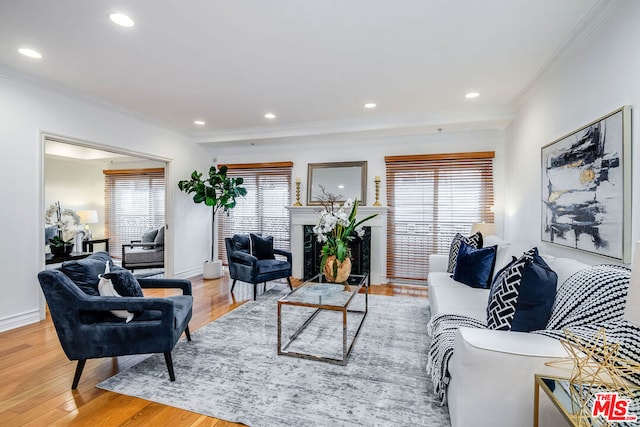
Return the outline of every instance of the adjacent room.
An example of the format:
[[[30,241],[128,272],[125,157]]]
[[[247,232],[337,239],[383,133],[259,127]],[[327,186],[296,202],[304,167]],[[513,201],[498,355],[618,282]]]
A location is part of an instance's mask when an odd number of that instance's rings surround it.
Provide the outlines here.
[[[473,427],[637,425],[640,408],[640,202],[632,190],[640,187],[637,118],[640,66],[640,2],[632,0],[435,0],[381,1],[293,0],[222,2],[23,0],[0,3],[0,107],[2,218],[0,328],[0,420],[7,426],[82,425],[129,426],[402,426]]]

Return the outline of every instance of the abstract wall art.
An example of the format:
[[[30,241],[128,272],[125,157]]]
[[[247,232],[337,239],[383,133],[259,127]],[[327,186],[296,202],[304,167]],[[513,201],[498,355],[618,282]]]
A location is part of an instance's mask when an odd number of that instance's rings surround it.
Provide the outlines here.
[[[625,106],[547,145],[542,148],[542,241],[556,244],[601,255],[625,262],[630,262],[631,227],[631,145],[630,107]]]

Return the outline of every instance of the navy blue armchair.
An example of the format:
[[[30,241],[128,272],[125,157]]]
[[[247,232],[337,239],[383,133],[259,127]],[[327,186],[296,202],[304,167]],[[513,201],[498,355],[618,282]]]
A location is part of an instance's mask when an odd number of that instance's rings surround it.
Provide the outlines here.
[[[51,317],[64,352],[69,359],[78,361],[71,389],[76,389],[87,359],[138,354],[163,353],[171,382],[175,380],[171,352],[184,331],[187,339],[191,341],[188,325],[192,315],[192,306],[191,283],[186,280],[160,279],[138,279],[141,288],[179,288],[184,294],[162,298],[138,297],[105,297],[87,294],[63,272],[57,269],[42,271],[37,275],[48,305]],[[122,319],[112,315],[109,310],[125,310],[136,313],[134,319],[127,323]]]
[[[272,247],[272,239],[271,246],[261,246],[260,243],[269,238],[263,238],[253,235],[254,239],[253,244],[249,235],[235,235],[231,238],[225,238],[225,242],[230,276],[233,280],[231,291],[232,293],[237,280],[244,282],[253,284],[253,299],[256,300],[257,284],[263,282],[266,289],[266,282],[272,280],[286,278],[290,289],[292,289],[290,278],[292,274],[292,254],[290,252]],[[287,261],[280,259],[275,259],[275,255],[279,255],[285,257]]]

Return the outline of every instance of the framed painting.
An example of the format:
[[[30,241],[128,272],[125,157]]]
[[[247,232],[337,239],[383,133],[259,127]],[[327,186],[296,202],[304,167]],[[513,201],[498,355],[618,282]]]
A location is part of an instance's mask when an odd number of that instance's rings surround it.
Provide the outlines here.
[[[628,263],[630,259],[631,237],[631,145],[630,106],[625,106],[547,145],[542,148],[542,241],[556,244],[604,256]]]

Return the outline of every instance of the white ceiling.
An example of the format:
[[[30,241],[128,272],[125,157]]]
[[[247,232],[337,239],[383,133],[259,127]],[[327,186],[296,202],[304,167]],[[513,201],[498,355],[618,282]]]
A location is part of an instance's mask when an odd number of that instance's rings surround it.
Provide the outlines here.
[[[504,127],[513,116],[515,101],[539,74],[602,8],[603,0],[133,0],[0,0],[0,73],[12,78],[29,79],[106,102],[132,113],[184,133],[202,142],[341,132],[412,128],[435,131],[438,127],[475,128]],[[137,22],[133,28],[117,27],[108,20],[108,13],[125,12]],[[17,54],[19,47],[32,47],[44,55],[40,61]],[[467,91],[480,91],[480,97],[470,101],[463,96]],[[378,103],[377,109],[364,110],[365,101]],[[274,112],[278,117],[271,121],[264,118],[265,112]],[[208,122],[203,128],[193,124],[195,118]]]

